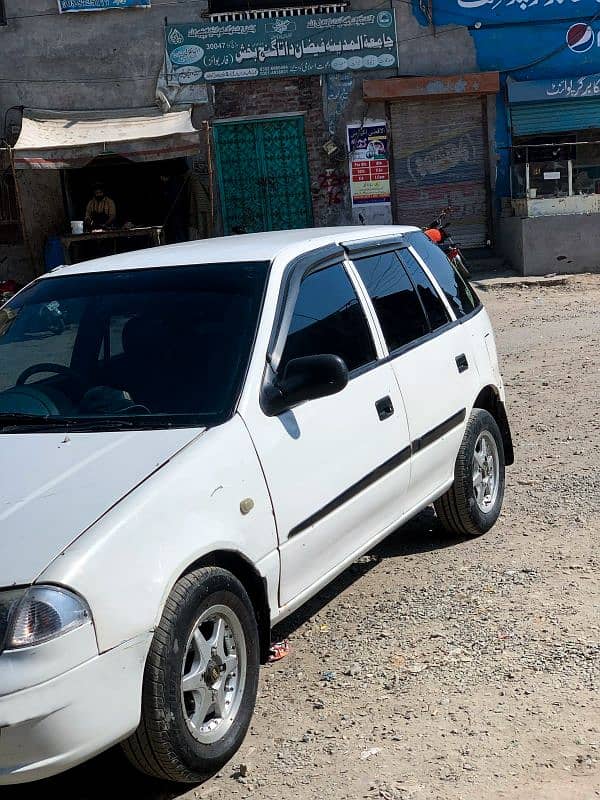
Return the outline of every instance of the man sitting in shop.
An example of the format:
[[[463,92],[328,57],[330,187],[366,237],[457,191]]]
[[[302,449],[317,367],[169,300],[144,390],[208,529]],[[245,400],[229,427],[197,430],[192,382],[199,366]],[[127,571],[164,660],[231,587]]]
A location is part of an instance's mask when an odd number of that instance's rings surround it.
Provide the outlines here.
[[[104,188],[100,183],[94,186],[93,196],[87,204],[85,216],[85,229],[92,230],[104,229],[112,227],[116,219],[116,206],[113,200],[109,197],[105,195]]]

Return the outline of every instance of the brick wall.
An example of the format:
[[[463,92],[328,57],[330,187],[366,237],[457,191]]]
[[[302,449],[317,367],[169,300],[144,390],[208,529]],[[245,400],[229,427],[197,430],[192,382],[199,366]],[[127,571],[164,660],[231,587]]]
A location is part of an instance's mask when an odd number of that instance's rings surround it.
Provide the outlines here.
[[[250,116],[275,116],[282,113],[305,112],[305,131],[307,148],[314,223],[315,226],[335,224],[332,218],[332,211],[325,178],[327,171],[331,166],[322,146],[328,139],[323,113],[322,91],[319,76],[301,78],[290,78],[270,80],[243,81],[220,84],[215,87],[215,119]]]

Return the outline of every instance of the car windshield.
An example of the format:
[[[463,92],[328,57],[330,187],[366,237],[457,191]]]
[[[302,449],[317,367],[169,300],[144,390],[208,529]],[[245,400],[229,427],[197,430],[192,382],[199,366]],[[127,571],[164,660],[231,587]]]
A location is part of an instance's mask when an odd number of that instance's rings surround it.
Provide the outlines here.
[[[0,431],[52,429],[58,427],[91,430],[143,427],[200,426],[219,424],[232,414],[248,362],[256,328],[269,264],[252,262],[98,272],[49,277],[35,282],[0,309]]]

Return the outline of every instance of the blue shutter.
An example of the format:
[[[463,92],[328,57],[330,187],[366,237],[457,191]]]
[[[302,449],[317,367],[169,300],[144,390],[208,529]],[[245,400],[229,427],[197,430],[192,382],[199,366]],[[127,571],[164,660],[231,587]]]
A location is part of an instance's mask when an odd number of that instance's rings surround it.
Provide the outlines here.
[[[550,103],[533,103],[513,104],[510,109],[512,124],[513,135],[520,136],[545,133],[574,131],[600,127],[600,98],[590,99],[559,101],[554,101]]]

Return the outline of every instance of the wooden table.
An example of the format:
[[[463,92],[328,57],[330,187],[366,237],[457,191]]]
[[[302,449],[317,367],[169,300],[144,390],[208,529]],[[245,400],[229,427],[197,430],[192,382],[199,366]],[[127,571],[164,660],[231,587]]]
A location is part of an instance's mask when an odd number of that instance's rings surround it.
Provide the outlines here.
[[[148,247],[164,244],[164,230],[162,226],[150,226],[125,229],[108,230],[61,237],[65,264],[72,264],[101,255],[108,255],[126,252],[144,247],[143,240],[146,239],[149,243]],[[93,255],[88,255],[83,258],[78,254],[76,250],[87,249],[81,245],[104,242],[107,247],[97,248],[103,252]],[[122,246],[128,244],[132,246]]]

